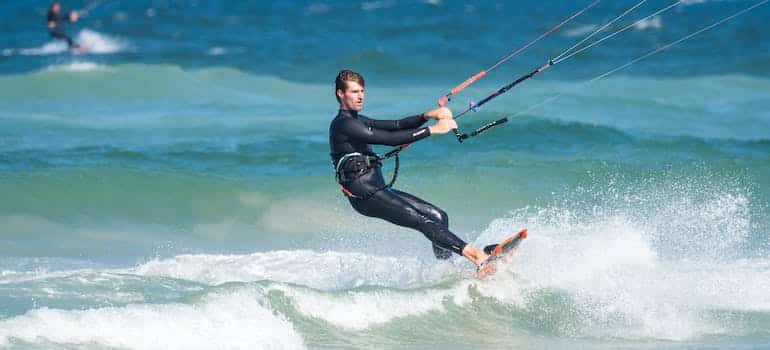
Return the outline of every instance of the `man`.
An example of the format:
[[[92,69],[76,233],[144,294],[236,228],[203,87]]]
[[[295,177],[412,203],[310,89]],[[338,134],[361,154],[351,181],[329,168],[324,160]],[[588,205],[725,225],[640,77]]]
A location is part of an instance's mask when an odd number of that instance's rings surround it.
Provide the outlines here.
[[[64,39],[67,43],[69,49],[74,50],[79,48],[79,45],[76,45],[72,38],[64,33],[59,22],[65,21],[61,16],[61,5],[57,2],[53,2],[50,6],[47,15],[47,27],[51,37],[59,39]],[[79,17],[77,12],[73,11],[70,11],[67,17],[67,21],[75,23]]]
[[[359,74],[348,69],[339,72],[335,81],[335,92],[339,105],[339,112],[330,125],[330,144],[332,161],[337,173],[337,179],[353,208],[362,215],[380,218],[397,225],[411,228],[420,231],[432,242],[435,255],[440,259],[448,259],[452,252],[463,256],[478,266],[489,257],[484,251],[467,245],[464,241],[449,231],[447,214],[439,208],[413,195],[386,186],[381,170],[380,160],[372,150],[372,144],[396,146],[412,143],[434,135],[442,135],[457,127],[450,110],[444,107],[398,120],[373,120],[358,113],[363,109],[364,91],[364,78]],[[437,122],[427,127],[421,126],[431,119]]]

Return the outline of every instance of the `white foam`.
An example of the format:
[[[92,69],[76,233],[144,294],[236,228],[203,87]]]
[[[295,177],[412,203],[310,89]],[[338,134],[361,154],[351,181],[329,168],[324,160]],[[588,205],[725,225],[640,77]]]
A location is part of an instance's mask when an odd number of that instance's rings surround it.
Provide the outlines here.
[[[372,256],[360,253],[354,253],[299,251],[274,251],[247,255],[181,255],[170,259],[150,261],[131,270],[130,273],[148,276],[160,276],[185,279],[215,285],[230,282],[245,282],[266,280],[303,285],[318,289],[335,290],[376,285],[403,288],[423,284],[427,281],[435,281],[456,268],[450,264],[436,264],[426,265],[416,259]]]
[[[83,29],[78,34],[75,41],[79,44],[88,48],[88,54],[109,54],[124,51],[128,46],[124,41],[98,32],[87,29]]]
[[[16,341],[33,343],[44,342],[67,345],[96,345],[103,347],[143,349],[301,349],[305,347],[302,339],[287,320],[275,314],[267,307],[261,294],[252,290],[239,291],[210,295],[196,304],[176,304],[156,305],[148,304],[73,311],[49,309],[36,309],[23,315],[0,321],[0,346],[6,346]]]
[[[591,188],[580,192],[577,207],[585,208],[591,194],[607,201],[591,210],[578,213],[562,207],[522,209],[513,213],[511,218],[495,220],[477,241],[481,242],[496,241],[520,226],[528,226],[530,234],[511,264],[489,281],[480,293],[510,304],[525,307],[543,291],[565,292],[580,314],[581,329],[575,331],[576,335],[606,336],[630,339],[664,339],[680,341],[708,335],[735,333],[728,324],[710,319],[708,315],[715,310],[739,310],[749,312],[768,312],[770,306],[770,259],[735,259],[734,249],[747,237],[750,228],[750,204],[737,185],[728,180],[703,178],[683,184],[676,179],[656,179],[624,192]]]
[[[87,54],[109,54],[123,51],[128,48],[127,43],[122,40],[88,29],[82,29],[73,40],[77,43],[88,48]],[[20,55],[29,56],[45,56],[65,53],[69,51],[67,44],[62,40],[52,40],[38,47],[24,48],[7,48],[2,50],[2,56],[9,56]]]
[[[227,49],[217,46],[213,46],[215,47],[211,47],[206,51],[206,55],[213,56],[222,56],[227,54],[228,53]]]
[[[372,11],[380,9],[383,9],[391,7],[394,3],[394,1],[390,0],[386,0],[384,1],[373,1],[363,2],[361,5],[361,9],[364,11]]]
[[[39,274],[35,272],[22,271],[4,270],[0,272],[0,284],[13,283],[20,281],[23,281],[33,279]]]
[[[67,52],[68,48],[66,43],[62,41],[56,41],[52,42],[49,42],[39,47],[28,48],[12,49],[15,54],[31,56],[35,56],[50,55],[62,53]]]
[[[90,72],[94,71],[103,70],[107,67],[93,62],[84,61],[82,62],[74,62],[65,64],[50,66],[46,69],[57,71],[76,72]]]
[[[645,312],[635,309],[639,300],[631,292],[633,281],[629,276],[647,274],[655,265],[655,255],[640,237],[640,232],[617,223],[607,222],[585,223],[579,231],[590,230],[595,233],[583,233],[581,237],[561,237],[565,227],[530,225],[530,235],[512,265],[526,264],[524,268],[515,270],[519,277],[527,282],[525,289],[518,288],[509,292],[503,286],[494,284],[487,290],[481,289],[483,294],[497,298],[502,301],[516,305],[525,305],[529,302],[527,294],[547,290],[559,290],[566,291],[578,305],[582,312],[587,314],[584,328],[579,333],[590,333],[594,323],[603,325],[618,313],[634,316],[637,320],[645,316]],[[618,335],[618,325],[614,323],[611,335]],[[500,279],[507,274],[498,273]],[[499,222],[504,227],[506,222]]]
[[[337,326],[352,330],[360,330],[392,321],[398,318],[421,315],[430,312],[444,312],[444,302],[451,302],[460,303],[468,301],[467,294],[468,282],[463,282],[450,289],[432,289],[416,291],[394,291],[388,290],[366,291],[348,291],[342,294],[332,295],[331,294],[280,286],[273,288],[282,291],[292,300],[298,311],[307,316],[317,318],[331,323]]]
[[[579,26],[565,30],[563,33],[564,36],[569,37],[573,37],[582,36],[590,33],[597,29],[598,26],[593,24],[589,24],[591,25],[585,25]]]
[[[443,0],[422,0],[422,2],[436,7],[440,7],[443,6]]]
[[[305,14],[308,15],[324,15],[329,13],[332,11],[332,7],[329,5],[325,3],[316,3],[309,5],[305,10]]]
[[[649,18],[634,24],[634,29],[639,30],[657,29],[661,29],[663,27],[663,23],[661,17],[659,16],[654,16],[656,17]]]

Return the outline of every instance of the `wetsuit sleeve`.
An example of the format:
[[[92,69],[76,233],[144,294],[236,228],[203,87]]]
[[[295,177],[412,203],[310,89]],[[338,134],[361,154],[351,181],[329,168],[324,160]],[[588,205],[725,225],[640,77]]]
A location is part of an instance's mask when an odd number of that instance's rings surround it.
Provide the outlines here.
[[[402,130],[419,128],[421,126],[428,120],[423,117],[423,114],[419,114],[396,120],[381,120],[373,119],[360,115],[357,117],[362,120],[363,120],[368,124],[374,128],[386,130]]]
[[[389,130],[372,127],[368,127],[363,121],[351,118],[343,123],[340,130],[354,141],[369,144],[373,144],[395,146],[415,142],[430,136],[430,132],[427,127],[421,128],[406,129],[400,130]]]

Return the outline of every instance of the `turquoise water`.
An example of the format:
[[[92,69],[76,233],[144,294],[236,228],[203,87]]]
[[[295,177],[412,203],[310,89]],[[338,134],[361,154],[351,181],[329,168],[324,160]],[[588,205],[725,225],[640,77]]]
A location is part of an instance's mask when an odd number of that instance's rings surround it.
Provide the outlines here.
[[[508,123],[459,145],[450,135],[419,142],[404,152],[397,187],[427,199],[449,212],[452,230],[476,246],[488,244],[525,225],[531,233],[512,263],[490,280],[477,281],[464,259],[436,262],[422,234],[356,215],[335,185],[328,155],[328,123],[337,111],[331,81],[339,68],[355,68],[367,77],[366,115],[391,119],[429,109],[445,91],[581,7],[553,1],[510,4],[402,1],[250,4],[211,1],[65,2],[65,8],[91,8],[89,15],[66,30],[94,49],[91,54],[73,56],[39,28],[45,2],[15,2],[0,4],[5,29],[0,35],[0,349],[367,348],[656,348],[761,348],[770,346],[770,155],[770,52],[766,5],[610,77],[588,84],[590,79],[756,2],[690,1],[528,81],[458,121],[464,131],[505,116],[513,116]],[[534,68],[635,3],[615,2],[601,5],[462,92],[450,105],[456,111]],[[615,29],[668,4],[651,0]]]

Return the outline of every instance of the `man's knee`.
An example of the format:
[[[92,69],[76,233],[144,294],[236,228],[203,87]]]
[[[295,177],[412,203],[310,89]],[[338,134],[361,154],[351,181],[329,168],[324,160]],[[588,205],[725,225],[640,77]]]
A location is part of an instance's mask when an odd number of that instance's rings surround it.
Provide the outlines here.
[[[440,221],[448,227],[449,220],[448,215],[445,211],[441,209],[437,209],[437,210],[439,214]]]
[[[449,222],[448,221],[448,216],[446,212],[436,207],[434,207],[430,209],[428,213],[426,213],[429,218],[433,221],[439,223],[444,227],[448,227]]]

